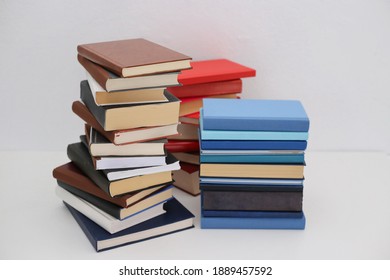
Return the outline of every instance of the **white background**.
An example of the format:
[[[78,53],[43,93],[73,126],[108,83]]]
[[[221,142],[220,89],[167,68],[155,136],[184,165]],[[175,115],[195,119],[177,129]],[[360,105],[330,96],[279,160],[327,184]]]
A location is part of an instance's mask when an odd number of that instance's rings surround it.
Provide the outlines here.
[[[86,75],[76,59],[76,48],[78,44],[129,38],[143,37],[191,56],[196,60],[219,58],[226,58],[256,69],[257,77],[244,80],[244,98],[298,99],[303,102],[311,121],[309,150],[337,150],[390,151],[389,99],[390,89],[390,1],[379,0],[373,1],[354,0],[346,1],[270,1],[252,0],[182,1],[178,0],[164,1],[108,1],[104,0],[86,1],[4,1],[0,2],[0,81],[2,134],[0,141],[0,150],[37,150],[64,151],[69,143],[77,141],[83,130],[82,121],[71,112],[72,101],[79,99],[79,83]]]

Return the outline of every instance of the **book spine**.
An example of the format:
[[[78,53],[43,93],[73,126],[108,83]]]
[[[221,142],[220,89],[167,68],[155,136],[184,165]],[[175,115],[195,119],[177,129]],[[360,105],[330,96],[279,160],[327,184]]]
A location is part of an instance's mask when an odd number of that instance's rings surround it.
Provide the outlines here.
[[[80,84],[80,98],[86,106],[91,113],[105,131],[106,114],[106,110],[103,108],[97,105],[96,104],[93,98],[92,93],[87,80],[83,80]]]
[[[224,155],[204,155],[200,154],[200,162],[203,163],[291,163],[304,164],[304,154],[290,155],[236,155],[232,154]]]
[[[245,141],[235,140],[237,141],[219,140],[221,141],[215,140],[205,140],[201,142],[201,146],[202,150],[262,150],[305,150],[307,147],[307,141],[251,141],[249,140]]]

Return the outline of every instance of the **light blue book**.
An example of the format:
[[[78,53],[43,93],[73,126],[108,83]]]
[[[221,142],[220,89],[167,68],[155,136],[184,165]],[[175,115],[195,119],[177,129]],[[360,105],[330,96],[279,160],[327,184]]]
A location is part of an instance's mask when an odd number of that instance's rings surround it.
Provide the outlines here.
[[[205,130],[203,122],[203,108],[200,111],[199,125],[200,123],[200,139],[203,140],[297,140],[306,141],[308,138],[308,132],[291,132],[269,131],[262,131],[240,130]]]
[[[304,154],[277,155],[254,155],[250,154],[248,155],[244,155],[230,154],[232,155],[224,154],[200,154],[200,162],[203,163],[300,163],[304,164]]]
[[[205,130],[237,130],[268,131],[308,132],[309,127],[309,119],[300,101],[296,100],[273,100],[251,99],[224,99],[210,98],[203,101],[203,121]]]
[[[296,218],[274,218],[256,217],[252,218],[244,217],[209,217],[201,216],[200,223],[202,229],[285,229],[300,230],[304,229],[306,224],[306,220],[304,214],[300,217]]]

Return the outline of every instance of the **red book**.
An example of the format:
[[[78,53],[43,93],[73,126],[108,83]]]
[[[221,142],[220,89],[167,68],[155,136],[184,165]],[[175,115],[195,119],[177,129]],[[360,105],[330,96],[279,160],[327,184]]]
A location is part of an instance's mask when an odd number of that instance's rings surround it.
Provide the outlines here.
[[[179,98],[197,97],[204,96],[211,96],[225,94],[242,93],[242,80],[240,79],[235,80],[222,81],[207,83],[197,84],[182,86],[168,87],[167,90],[174,95]]]
[[[164,146],[166,149],[167,150],[172,153],[179,152],[192,152],[199,151],[199,142],[197,141],[191,141],[173,140],[168,140],[168,141]]]
[[[191,62],[192,69],[184,70],[179,74],[178,80],[183,86],[204,83],[209,83],[213,82],[239,79],[247,77],[254,77],[256,74],[256,70],[234,62],[226,59],[214,59],[216,60],[194,61]]]
[[[199,121],[200,113],[198,112],[196,112],[194,113],[179,117],[179,121],[182,123],[197,125],[199,125]]]

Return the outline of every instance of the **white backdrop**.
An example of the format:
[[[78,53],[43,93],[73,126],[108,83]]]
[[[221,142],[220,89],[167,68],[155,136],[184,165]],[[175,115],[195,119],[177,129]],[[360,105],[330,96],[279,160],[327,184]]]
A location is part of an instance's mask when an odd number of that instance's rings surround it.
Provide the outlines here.
[[[0,150],[65,150],[68,144],[77,140],[83,129],[82,121],[71,112],[71,103],[79,98],[79,83],[86,75],[76,59],[76,48],[77,44],[129,38],[143,37],[192,56],[194,60],[218,58],[227,58],[256,69],[257,77],[244,80],[244,98],[297,99],[302,101],[311,120],[309,148],[313,150],[371,150],[390,151],[390,76],[390,1],[381,0],[319,1],[299,0],[295,1],[227,0],[203,1],[199,0],[183,1],[178,0],[164,1],[143,0],[129,1],[24,1],[0,0],[0,90],[2,105],[0,116],[3,124],[0,142]]]

